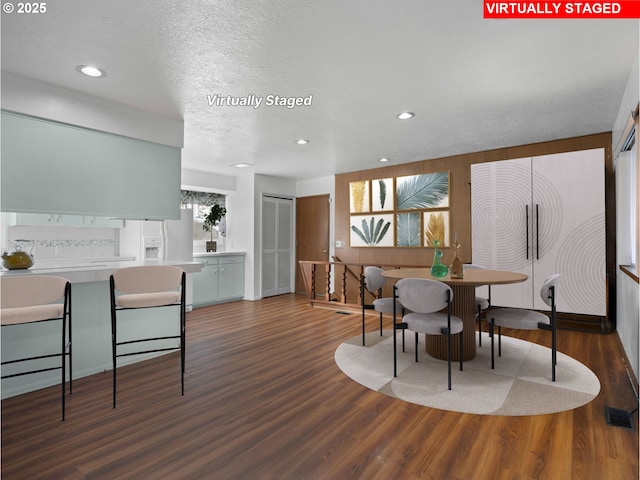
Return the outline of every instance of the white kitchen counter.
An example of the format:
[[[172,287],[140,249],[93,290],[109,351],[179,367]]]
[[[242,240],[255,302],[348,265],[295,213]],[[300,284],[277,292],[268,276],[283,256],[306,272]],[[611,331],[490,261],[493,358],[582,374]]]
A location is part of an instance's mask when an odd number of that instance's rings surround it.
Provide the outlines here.
[[[194,258],[209,257],[220,257],[227,256],[242,255],[242,256],[246,255],[246,252],[229,252],[226,251],[222,252],[194,252],[193,255]]]
[[[97,259],[82,261],[76,261],[72,260],[62,261],[56,263],[49,260],[38,262],[36,258],[34,266],[28,269],[10,270],[3,268],[0,272],[0,276],[31,275],[51,275],[60,276],[69,280],[72,284],[77,283],[108,281],[111,274],[117,269],[134,266],[147,265],[173,265],[181,267],[187,274],[201,271],[203,265],[199,262],[179,261],[158,261],[158,260],[143,262],[132,260],[113,261],[113,259],[107,259],[103,260]]]

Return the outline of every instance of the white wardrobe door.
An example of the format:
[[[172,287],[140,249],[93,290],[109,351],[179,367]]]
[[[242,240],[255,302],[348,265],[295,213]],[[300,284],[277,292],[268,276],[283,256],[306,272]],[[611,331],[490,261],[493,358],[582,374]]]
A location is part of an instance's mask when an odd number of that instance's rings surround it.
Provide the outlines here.
[[[279,199],[277,204],[278,212],[278,229],[277,250],[278,254],[277,259],[277,294],[292,293],[292,280],[291,267],[292,259],[293,205],[292,199]]]
[[[528,275],[530,279],[532,274],[531,205],[531,157],[513,160],[475,164],[471,165],[472,221],[472,262],[493,269],[520,272]],[[518,284],[494,286],[491,291],[492,304],[498,306],[531,308],[533,305],[531,280]]]
[[[546,277],[554,273],[563,274],[556,301],[558,311],[606,316],[606,276],[604,166],[604,149],[589,150],[533,157],[533,208],[537,210],[538,229],[534,224],[534,307],[538,309],[548,309],[540,297],[539,290]]]
[[[262,297],[265,297],[292,292],[291,260],[293,200],[289,199],[263,196],[262,201]]]
[[[269,197],[263,197],[262,202],[262,261],[261,275],[262,279],[262,297],[272,296],[277,294],[276,280],[277,276],[277,251],[276,247],[277,241],[277,208],[276,199]]]

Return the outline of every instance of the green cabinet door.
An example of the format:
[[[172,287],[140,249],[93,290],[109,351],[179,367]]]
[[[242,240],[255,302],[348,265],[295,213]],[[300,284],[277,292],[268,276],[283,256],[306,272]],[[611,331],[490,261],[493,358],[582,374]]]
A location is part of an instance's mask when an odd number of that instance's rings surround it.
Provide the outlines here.
[[[219,299],[218,291],[219,273],[218,258],[193,258],[194,261],[203,263],[203,267],[201,271],[193,274],[193,302],[194,306],[204,305],[214,303]]]
[[[220,274],[219,295],[220,300],[240,298],[244,297],[244,262],[243,257],[222,257],[220,263],[219,270]]]

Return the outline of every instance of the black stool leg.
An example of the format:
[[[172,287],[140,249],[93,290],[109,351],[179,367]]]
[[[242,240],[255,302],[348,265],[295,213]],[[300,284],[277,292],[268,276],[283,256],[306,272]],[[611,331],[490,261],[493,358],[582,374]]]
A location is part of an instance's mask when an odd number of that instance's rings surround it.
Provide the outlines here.
[[[116,350],[117,346],[116,335],[116,316],[115,297],[115,293],[114,280],[112,275],[110,279],[111,312],[111,327],[112,333],[111,338],[112,342],[112,386],[113,408],[116,408]]]
[[[495,323],[494,318],[491,318],[490,325],[491,348],[491,368],[493,369],[495,368],[494,341],[495,343],[494,331]]]
[[[61,397],[62,405],[62,421],[66,420],[65,419],[65,402],[66,384],[65,386],[66,378],[66,320],[65,315],[63,310],[62,325],[62,336],[61,363],[62,361],[61,368],[62,372],[61,387],[62,399]]]
[[[68,344],[69,350],[69,393],[72,394],[72,379],[73,375],[72,364],[72,350],[73,346],[72,335],[72,326],[71,297],[72,293],[71,290],[71,286],[69,283],[68,300],[68,336],[69,340]]]
[[[478,338],[479,346],[482,346],[482,326],[481,311],[481,307],[482,306],[478,305]]]
[[[460,367],[460,371],[463,371],[463,332],[462,330],[459,334],[459,350],[460,354],[459,355]]]

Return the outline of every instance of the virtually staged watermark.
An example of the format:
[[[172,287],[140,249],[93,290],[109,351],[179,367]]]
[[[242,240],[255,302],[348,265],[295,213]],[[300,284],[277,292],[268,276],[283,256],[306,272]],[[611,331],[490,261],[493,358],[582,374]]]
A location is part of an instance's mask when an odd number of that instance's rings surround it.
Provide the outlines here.
[[[207,101],[209,106],[225,107],[229,106],[252,107],[256,109],[262,106],[270,106],[285,107],[290,109],[301,106],[311,106],[313,101],[313,95],[302,97],[288,97],[276,95],[258,96],[252,94],[245,96],[237,96],[214,94],[207,94]]]

